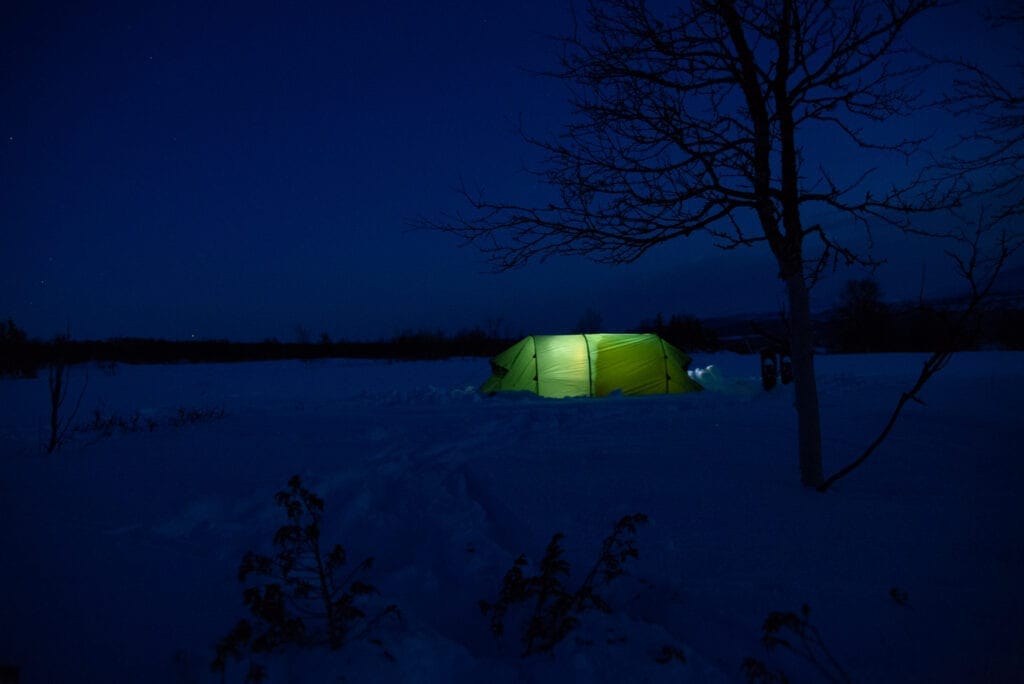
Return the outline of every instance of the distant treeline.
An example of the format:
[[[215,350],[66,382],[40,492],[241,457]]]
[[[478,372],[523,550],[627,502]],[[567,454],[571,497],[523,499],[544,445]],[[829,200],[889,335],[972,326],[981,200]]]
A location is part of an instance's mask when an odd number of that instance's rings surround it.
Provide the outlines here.
[[[975,316],[962,321],[967,299],[952,298],[941,300],[894,304],[885,302],[878,282],[872,278],[849,280],[840,293],[835,306],[821,321],[822,344],[831,351],[854,353],[918,351],[931,351],[941,344],[949,344],[958,349],[990,348],[1012,350],[1024,350],[1024,292],[1009,292],[990,296]]]
[[[1000,307],[988,309],[962,329],[957,329],[962,308],[949,306],[899,304],[866,311],[849,311],[834,309],[814,317],[815,346],[820,350],[829,353],[929,352],[947,344],[958,350],[998,349],[1003,350],[1024,350],[1024,309],[1016,307]],[[705,324],[719,334],[720,349],[752,354],[765,346],[785,347],[786,323],[782,317],[765,319],[734,319],[709,321]]]
[[[885,303],[879,283],[873,278],[848,280],[833,308],[815,315],[813,324],[817,349],[832,353],[928,352],[947,345],[959,350],[982,349],[1024,350],[1024,292],[1006,292],[990,297],[978,315],[961,321],[966,304],[965,298],[896,303]],[[734,316],[702,320],[686,315],[674,315],[667,319],[661,315],[640,324],[640,330],[657,334],[687,352],[728,350],[743,353],[752,353],[766,347],[785,348],[787,336],[787,321],[783,312],[775,316]]]
[[[938,341],[949,339],[950,331],[957,323],[961,308],[930,305],[904,305],[884,306],[877,310],[850,312],[840,310],[822,324],[823,346],[830,351],[840,353],[909,352],[935,350]],[[998,307],[985,310],[978,319],[969,322],[966,329],[959,331],[953,347],[961,350],[982,349],[1024,350],[1024,309],[1013,307]]]
[[[30,377],[53,363],[71,364],[89,362],[143,364],[264,361],[291,359],[355,358],[405,360],[428,360],[455,357],[493,357],[517,340],[478,328],[447,334],[441,331],[404,332],[384,341],[333,341],[325,334],[317,341],[282,342],[272,338],[261,342],[234,342],[226,340],[176,341],[146,338],[113,338],[105,340],[75,340],[62,335],[48,341],[29,338],[13,321],[0,322],[0,375]],[[963,305],[955,300],[896,305],[883,302],[877,284],[870,280],[850,281],[834,308],[815,317],[816,343],[820,349],[834,353],[927,352],[948,341]],[[731,351],[750,354],[768,346],[785,347],[786,334],[785,316],[735,317],[702,320],[681,313],[666,318],[660,314],[638,324],[635,331],[656,333],[670,343],[687,352]],[[962,349],[992,348],[1024,351],[1024,296],[1011,296],[995,303],[966,330],[958,331],[956,346]]]
[[[273,339],[256,342],[235,342],[227,340],[202,340],[180,341],[146,338],[113,338],[105,340],[75,340],[63,335],[47,341],[31,339],[10,320],[0,324],[0,375],[32,377],[41,369],[55,363],[72,364],[88,362],[142,364],[193,363],[217,363],[282,360],[288,359],[309,360],[332,358],[347,358],[413,360],[428,360],[464,356],[493,357],[514,341],[499,338],[475,329],[448,335],[441,332],[404,332],[388,340],[374,341],[335,341],[325,338],[315,342],[283,342]]]

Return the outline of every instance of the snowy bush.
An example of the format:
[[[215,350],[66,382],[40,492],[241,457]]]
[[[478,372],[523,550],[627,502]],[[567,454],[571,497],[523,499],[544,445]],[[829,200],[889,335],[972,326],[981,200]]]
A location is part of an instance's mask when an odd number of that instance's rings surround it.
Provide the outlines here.
[[[505,631],[505,617],[513,605],[532,603],[522,631],[523,657],[552,651],[580,622],[579,616],[590,608],[609,614],[612,608],[597,591],[625,573],[624,563],[631,558],[636,559],[639,555],[632,536],[636,533],[637,525],[647,522],[647,517],[642,513],[625,516],[617,523],[611,535],[604,539],[598,558],[581,585],[574,591],[569,591],[562,579],[570,576],[570,563],[563,558],[564,548],[560,545],[564,535],[557,532],[552,538],[539,565],[539,575],[529,576],[524,575],[524,568],[529,565],[525,555],[520,555],[503,578],[498,600],[494,603],[480,601],[479,606],[482,613],[490,618],[491,630],[495,637],[501,637]]]
[[[805,603],[798,614],[793,612],[772,611],[763,624],[762,643],[769,651],[780,648],[795,655],[811,666],[824,681],[840,684],[849,684],[851,680],[844,669],[828,648],[819,630],[810,621],[810,607]],[[748,680],[752,684],[784,684],[790,681],[782,670],[771,671],[762,661],[749,657],[743,661],[743,668]]]
[[[365,558],[346,574],[347,554],[340,544],[325,552],[319,543],[324,503],[320,497],[303,487],[299,476],[295,475],[288,481],[288,489],[277,493],[274,501],[287,512],[288,523],[278,529],[272,542],[278,551],[272,556],[246,552],[239,569],[239,582],[248,583],[242,597],[254,619],[242,619],[216,646],[216,655],[211,665],[214,672],[224,672],[229,657],[240,660],[248,654],[270,654],[289,646],[324,647],[337,651],[353,640],[368,639],[383,648],[382,642],[371,636],[374,629],[384,618],[401,616],[396,606],[387,605],[370,616],[366,604],[377,591],[374,586],[357,578],[373,565],[372,557]],[[266,669],[250,657],[246,682],[259,682],[265,679]]]
[[[178,407],[176,413],[169,421],[170,425],[174,427],[179,427],[217,420],[225,417],[225,412],[223,408],[209,408],[205,409]]]
[[[150,416],[144,416],[138,409],[126,416],[114,412],[107,414],[99,409],[94,409],[92,419],[86,423],[78,425],[73,429],[73,433],[91,434],[95,436],[89,444],[93,444],[119,433],[126,434],[156,431],[159,427],[179,428],[218,420],[226,417],[226,412],[222,407],[203,408],[189,407],[178,407],[175,413],[161,420]]]

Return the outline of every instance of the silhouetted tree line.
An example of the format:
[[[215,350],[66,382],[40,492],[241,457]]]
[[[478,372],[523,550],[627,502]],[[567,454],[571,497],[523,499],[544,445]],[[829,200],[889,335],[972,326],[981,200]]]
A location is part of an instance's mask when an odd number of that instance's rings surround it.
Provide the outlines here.
[[[885,302],[879,284],[872,278],[849,280],[839,296],[836,307],[825,316],[821,327],[822,345],[834,352],[851,353],[928,351],[936,348],[938,342],[947,339],[963,303],[957,298],[935,301],[895,304]],[[963,349],[994,348],[1017,350],[1024,349],[1024,311],[1021,307],[1022,296],[1008,296],[1002,301],[996,300],[979,316],[960,344]]]
[[[282,342],[273,338],[258,342],[235,342],[227,340],[174,341],[161,339],[121,337],[104,340],[72,340],[63,335],[48,341],[31,338],[10,319],[0,323],[0,376],[35,377],[39,369],[54,365],[90,362],[135,364],[268,361],[294,359],[353,358],[403,360],[427,360],[457,357],[493,357],[516,341],[495,331],[476,327],[449,334],[439,330],[407,330],[383,341],[333,341],[325,333],[316,341]],[[930,351],[945,337],[963,303],[955,299],[904,304],[885,303],[880,286],[872,279],[849,280],[833,309],[814,318],[814,336],[817,347],[836,353],[917,352]],[[748,354],[786,339],[786,319],[765,317],[761,319],[737,318],[703,321],[689,314],[674,314],[667,318],[660,314],[639,323],[636,331],[655,333],[685,352],[731,351]],[[962,347],[1024,350],[1024,296],[1010,296],[986,309]]]
[[[697,351],[717,351],[724,348],[717,332],[703,323],[694,316],[682,314],[674,314],[667,321],[660,312],[653,319],[642,321],[639,326],[639,331],[658,334],[661,338],[680,349],[688,352]]]
[[[41,364],[38,354],[41,350],[37,348],[38,343],[30,342],[25,331],[20,328],[9,318],[6,322],[0,322],[0,375],[6,375],[18,377],[34,377],[35,371]]]
[[[63,339],[59,342],[32,339],[12,321],[0,324],[0,375],[19,377],[35,377],[39,369],[51,366],[58,361],[68,364],[91,362],[107,363],[118,362],[137,364],[268,361],[289,359],[310,360],[329,358],[350,358],[412,360],[425,360],[464,356],[492,357],[514,342],[474,328],[449,335],[439,331],[405,331],[388,340],[370,341],[332,341],[325,335],[318,341],[282,342],[274,338],[258,342],[235,342],[227,340],[202,340],[180,341],[146,338],[113,338],[105,340],[85,340]]]

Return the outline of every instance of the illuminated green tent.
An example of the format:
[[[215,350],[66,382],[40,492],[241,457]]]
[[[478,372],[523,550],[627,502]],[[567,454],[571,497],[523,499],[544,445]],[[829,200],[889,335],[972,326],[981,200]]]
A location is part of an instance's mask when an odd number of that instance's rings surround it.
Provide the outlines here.
[[[686,373],[690,358],[655,334],[577,334],[573,335],[540,335],[526,337],[491,360],[492,375],[480,388],[488,394],[500,391],[532,391],[543,397],[605,396],[618,390],[625,394],[655,394],[697,391],[703,389]]]

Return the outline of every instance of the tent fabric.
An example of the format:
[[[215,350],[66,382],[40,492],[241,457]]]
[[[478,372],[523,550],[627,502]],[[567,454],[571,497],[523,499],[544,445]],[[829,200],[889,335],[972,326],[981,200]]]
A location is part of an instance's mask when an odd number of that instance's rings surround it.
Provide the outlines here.
[[[544,397],[605,396],[616,391],[631,395],[691,392],[703,389],[686,372],[691,358],[654,334],[603,334],[535,335],[524,338],[491,360],[492,375],[480,389],[489,395],[500,391],[530,391]]]

